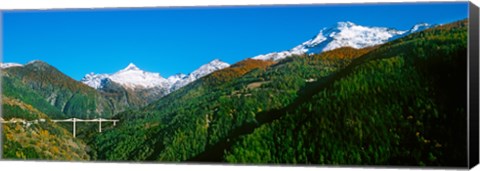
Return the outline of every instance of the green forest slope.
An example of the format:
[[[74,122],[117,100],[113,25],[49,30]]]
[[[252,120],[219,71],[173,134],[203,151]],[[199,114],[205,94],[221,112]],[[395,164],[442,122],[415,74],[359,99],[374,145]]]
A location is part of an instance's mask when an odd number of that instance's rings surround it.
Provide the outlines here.
[[[465,20],[413,34],[398,40],[377,47],[362,49],[343,48],[316,55],[294,56],[276,63],[249,59],[227,69],[215,72],[177,91],[142,109],[121,113],[118,117],[125,121],[118,128],[107,131],[95,138],[96,159],[103,160],[215,161],[251,163],[346,164],[375,164],[464,166],[466,149],[465,118],[467,24]]]

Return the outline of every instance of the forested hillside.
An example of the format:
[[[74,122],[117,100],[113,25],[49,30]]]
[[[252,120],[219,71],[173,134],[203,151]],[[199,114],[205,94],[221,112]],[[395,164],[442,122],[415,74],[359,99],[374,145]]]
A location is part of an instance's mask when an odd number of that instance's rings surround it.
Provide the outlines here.
[[[2,101],[3,119],[8,121],[13,120],[17,120],[17,123],[9,123],[3,124],[2,140],[3,152],[2,158],[7,159],[28,159],[51,160],[89,160],[89,156],[87,153],[87,145],[81,140],[73,138],[72,134],[64,128],[52,122],[47,115],[31,105],[16,99],[5,96],[3,96]]]
[[[88,146],[84,143],[91,136],[97,132],[97,125],[87,124],[77,124],[77,138],[73,138],[71,133],[72,123],[52,123],[50,119],[79,118],[85,119],[90,118],[108,118],[128,107],[137,108],[137,104],[125,101],[119,98],[123,94],[103,92],[99,92],[65,75],[53,67],[41,61],[34,61],[24,66],[18,67],[10,67],[2,70],[2,118],[6,121],[17,120],[17,123],[7,123],[3,124],[3,130],[2,134],[4,151],[3,158],[12,159],[43,159],[66,160],[87,160],[90,158],[88,154]],[[42,123],[38,120],[46,120]]]
[[[465,20],[417,33],[377,47],[362,49],[343,48],[315,55],[293,56],[278,62],[258,61],[249,59],[227,69],[218,71],[177,91],[142,109],[121,113],[118,118],[125,120],[118,129],[113,129],[97,136],[94,144],[97,151],[96,159],[103,160],[213,161],[221,162],[262,163],[335,164],[360,164],[437,165],[464,166],[466,137],[465,133],[466,105],[465,101],[467,28]]]
[[[118,98],[119,94],[105,93],[98,92],[94,89],[67,76],[62,73],[55,68],[41,61],[34,61],[22,67],[12,67],[3,70],[2,75],[3,82],[2,83],[4,94],[21,100],[27,102],[45,112],[48,116],[58,118],[76,117],[79,118],[96,118],[100,116],[107,118],[119,112],[124,110],[128,107],[138,107],[139,103],[135,101],[126,101]]]
[[[347,68],[333,75],[333,79],[326,82],[320,90],[311,97],[302,100],[301,104],[284,112],[282,118],[271,123],[263,125],[251,134],[242,137],[225,154],[224,159],[229,162],[256,163],[288,163],[309,164],[314,163],[352,165],[374,164],[405,165],[431,165],[466,166],[466,160],[466,105],[466,22],[462,21],[423,32],[383,46],[362,57]]]

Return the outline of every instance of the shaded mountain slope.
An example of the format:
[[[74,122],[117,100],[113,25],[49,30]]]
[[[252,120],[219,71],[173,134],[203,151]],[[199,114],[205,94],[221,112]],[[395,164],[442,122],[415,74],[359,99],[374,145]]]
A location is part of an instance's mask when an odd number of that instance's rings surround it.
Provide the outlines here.
[[[252,134],[244,136],[231,148],[225,148],[225,160],[229,162],[262,163],[288,163],[309,164],[313,163],[334,164],[420,165],[443,166],[466,166],[466,134],[462,134],[466,131],[466,52],[466,21],[461,21],[413,35],[381,47],[362,57],[350,66],[333,76],[337,78],[329,83],[310,99],[303,100],[300,106],[293,109],[285,110],[283,118],[257,128]]]
[[[129,122],[122,123],[121,130],[110,130],[96,138],[96,145],[99,154],[98,159],[111,160],[214,161],[261,163],[375,164],[464,166],[466,135],[456,133],[465,131],[465,107],[466,21],[461,21],[410,35],[379,47],[357,51],[346,48],[317,55],[295,56],[287,58],[263,69],[253,69],[238,77],[209,84],[208,79],[197,81],[139,111],[126,112],[119,116],[136,116]]]
[[[41,61],[34,61],[26,65],[18,67],[10,67],[3,70],[3,80],[2,84],[5,94],[21,100],[30,103],[44,112],[48,115],[54,117],[67,117],[90,118],[95,118],[101,115],[104,117],[110,117],[114,114],[130,106],[135,106],[135,102],[130,101],[122,103],[118,101],[114,98],[110,98],[108,95],[99,93],[96,90],[70,78],[59,71],[55,68]],[[54,110],[49,106],[53,106],[57,110]],[[49,105],[44,104],[46,100]],[[59,113],[59,110],[63,115]]]
[[[116,129],[109,130],[98,136],[95,143],[97,148],[98,159],[109,160],[151,160],[174,161],[186,160],[202,152],[208,147],[212,146],[226,137],[235,129],[249,123],[255,123],[257,113],[281,108],[287,105],[297,96],[297,92],[305,85],[307,79],[318,79],[326,76],[349,63],[350,59],[365,53],[372,49],[357,50],[349,48],[344,48],[318,55],[292,57],[277,63],[266,61],[248,59],[233,65],[229,68],[217,71],[174,92],[140,110],[120,113],[117,118],[128,121],[120,124]],[[322,61],[316,61],[315,58],[326,58]],[[334,54],[340,58],[327,57]]]

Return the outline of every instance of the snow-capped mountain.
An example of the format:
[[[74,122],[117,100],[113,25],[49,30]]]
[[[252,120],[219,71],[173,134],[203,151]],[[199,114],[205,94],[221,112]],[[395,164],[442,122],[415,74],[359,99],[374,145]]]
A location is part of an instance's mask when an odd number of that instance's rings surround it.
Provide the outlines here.
[[[253,59],[268,60],[279,60],[291,55],[319,53],[343,47],[363,48],[378,45],[407,35],[416,32],[430,28],[432,25],[425,23],[414,25],[410,30],[399,30],[383,27],[370,27],[358,25],[351,22],[338,22],[335,26],[322,29],[317,35],[301,44],[286,51],[270,53],[253,57]],[[131,63],[125,68],[113,74],[97,74],[91,73],[87,75],[80,81],[96,89],[103,89],[105,85],[111,85],[110,82],[116,83],[128,89],[135,90],[144,90],[148,89],[157,91],[161,90],[166,94],[176,90],[210,73],[230,66],[231,65],[216,59],[204,65],[203,65],[188,75],[184,74],[178,74],[165,78],[158,73],[147,72],[140,69]]]
[[[412,27],[408,32],[411,33],[413,33],[427,29],[433,26],[427,23],[419,23],[421,24],[417,24]]]
[[[268,60],[279,60],[291,55],[294,55],[318,53],[344,47],[363,48],[382,44],[415,32],[421,31],[432,27],[432,25],[425,23],[415,25],[409,30],[402,31],[384,27],[370,27],[358,25],[351,22],[338,22],[336,26],[322,29],[315,37],[287,51],[275,52],[270,53],[253,57],[253,59]]]
[[[13,67],[22,67],[23,65],[22,64],[14,63],[0,63],[0,67],[3,69]]]
[[[108,77],[111,79],[111,80],[124,86],[125,87],[133,89],[138,88],[143,88],[164,87],[168,87],[169,85],[168,80],[164,78],[158,73],[147,72],[142,70],[141,70],[132,63],[130,63],[126,68],[119,71]]]
[[[167,94],[172,91],[180,88],[197,79],[209,74],[214,71],[228,67],[230,65],[217,59],[216,59],[202,66],[188,75],[183,74],[179,74],[173,75],[167,78],[162,77],[159,73],[155,73],[144,71],[140,69],[132,63],[131,63],[125,68],[113,74],[97,74],[91,73],[87,74],[84,78],[82,78],[81,82],[92,87],[96,89],[102,89],[106,86],[111,84],[106,84],[110,81],[114,82],[128,89],[133,90],[142,90],[149,89],[157,91],[163,91]]]
[[[127,67],[111,75],[107,74],[97,74],[91,73],[86,75],[81,81],[81,82],[86,84],[96,89],[101,89],[105,85],[106,79],[108,79],[121,85],[129,89],[140,89],[157,87],[159,86],[164,87],[168,87],[168,81],[157,73],[148,72],[141,70],[131,62]]]
[[[217,70],[223,69],[228,67],[231,66],[227,63],[223,62],[218,59],[216,59],[204,65],[203,65],[188,75],[177,75],[179,74],[169,77],[168,79],[173,81],[172,84],[171,90],[173,91],[178,89],[196,80]]]
[[[178,74],[173,75],[167,78],[168,82],[173,84],[186,78],[188,75],[186,75],[182,73],[178,73]]]
[[[84,76],[84,78],[80,81],[83,83],[87,85],[96,89],[98,89],[102,88],[102,80],[105,80],[110,75],[106,74],[96,74],[92,72]]]

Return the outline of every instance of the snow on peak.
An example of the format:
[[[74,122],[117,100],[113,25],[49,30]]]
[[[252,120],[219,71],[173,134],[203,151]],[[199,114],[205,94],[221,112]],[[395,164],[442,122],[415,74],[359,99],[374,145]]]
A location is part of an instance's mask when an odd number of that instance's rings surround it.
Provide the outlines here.
[[[217,67],[228,66],[226,67],[230,66],[229,64],[224,62],[219,59],[215,59],[213,60],[206,64],[206,65],[215,66],[213,67]]]
[[[1,63],[0,61],[0,68],[3,69],[9,68],[12,67],[22,67],[26,65],[31,65],[36,64],[45,65],[46,63],[40,60],[34,60],[30,61],[24,65],[23,64],[15,63]]]
[[[125,68],[121,70],[123,71],[136,70],[140,70],[135,64],[131,63],[129,63],[129,65]]]
[[[321,29],[317,35],[299,45],[296,46],[289,50],[278,52],[274,52],[253,57],[253,59],[268,60],[279,60],[292,55],[319,53],[343,47],[363,48],[378,45],[407,35],[416,32],[430,28],[432,25],[426,23],[422,23],[415,25],[409,30],[399,30],[382,27],[373,27],[358,25],[349,21],[335,23],[332,27]],[[201,66],[189,74],[179,74],[173,75],[165,79],[158,73],[147,72],[142,70],[132,63],[125,68],[113,74],[97,74],[91,73],[86,75],[81,81],[90,86],[97,89],[102,88],[105,81],[101,81],[107,79],[120,84],[128,88],[162,88],[166,89],[170,92],[178,89],[196,80],[217,70],[229,67],[230,65],[218,59],[214,59],[208,63]]]
[[[32,60],[30,61],[25,65],[27,65],[37,63],[44,63],[42,61],[38,60]]]
[[[86,75],[81,80],[81,82],[88,85],[93,88],[98,89],[103,88],[106,79],[108,79],[130,89],[143,88],[151,88],[159,86],[165,86],[169,82],[164,78],[159,75],[161,74],[155,73],[147,72],[140,69],[131,62],[127,67],[113,74],[94,74],[93,72]]]
[[[109,75],[107,74],[96,74],[92,72],[90,73],[85,75],[84,78],[82,78],[81,82],[87,85],[96,89],[102,88],[103,87],[102,82],[104,79],[108,78]]]
[[[190,74],[188,74],[194,76],[195,79],[197,79],[206,75],[207,75],[212,72],[218,70],[231,66],[227,63],[223,62],[218,59],[215,59],[208,63],[201,66]]]
[[[14,63],[0,63],[0,67],[3,69],[13,67],[22,67],[23,65],[22,64]]]
[[[420,23],[415,25],[408,31],[411,33],[412,33],[424,30],[429,28],[433,25],[426,23]]]
[[[168,81],[164,78],[158,73],[147,72],[140,69],[132,63],[130,63],[127,67],[113,74],[108,76],[109,79],[126,87],[129,88],[133,89],[138,88],[151,88],[159,86],[163,87],[168,85]]]
[[[178,74],[173,75],[167,78],[168,82],[171,84],[177,83],[176,82],[186,78],[188,76],[182,73],[178,73]]]
[[[183,78],[179,79],[175,79],[174,77],[169,77],[169,80],[172,80],[171,85],[172,83],[171,90],[173,91],[178,89],[196,80],[213,72],[219,70],[229,67],[230,65],[218,59],[215,59],[208,63],[201,66],[197,69],[191,73],[187,75],[182,75]]]
[[[125,68],[113,74],[98,74],[90,73],[85,75],[81,82],[90,86],[96,89],[100,89],[104,87],[103,84],[107,82],[107,79],[117,83],[127,88],[134,89],[141,89],[158,88],[162,89],[167,90],[167,93],[180,88],[196,80],[217,70],[225,68],[231,66],[227,63],[223,62],[219,59],[215,59],[210,62],[199,67],[198,69],[187,75],[181,73],[173,75],[167,78],[164,78],[158,73],[147,72],[142,70],[132,63],[131,63]]]
[[[341,47],[345,47],[362,48],[376,45],[385,43],[392,37],[396,36],[399,33],[394,30],[389,30],[388,28],[380,27],[369,27],[357,25],[350,22],[347,24],[338,24],[338,27],[336,29],[332,29],[326,32],[326,37],[330,38],[329,42],[313,50],[308,50],[309,53],[317,53],[331,50],[336,49]]]
[[[317,35],[301,44],[292,48],[291,50],[270,53],[253,57],[253,59],[268,60],[278,60],[288,57],[286,56],[296,55],[318,53],[344,47],[350,47],[358,49],[378,45],[408,35],[408,34],[424,30],[433,27],[429,24],[425,23],[418,24],[412,27],[412,29],[404,31],[382,27],[371,27],[358,25],[352,22],[346,21],[344,22],[339,22],[334,26],[322,29]]]
[[[344,21],[346,22],[337,22],[337,28],[346,28],[356,26],[356,24],[352,22],[348,21]]]

